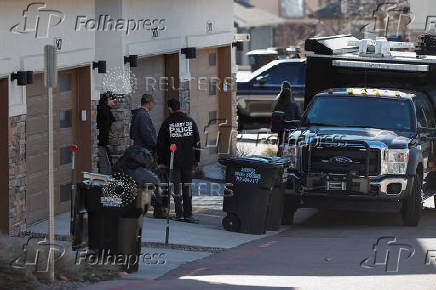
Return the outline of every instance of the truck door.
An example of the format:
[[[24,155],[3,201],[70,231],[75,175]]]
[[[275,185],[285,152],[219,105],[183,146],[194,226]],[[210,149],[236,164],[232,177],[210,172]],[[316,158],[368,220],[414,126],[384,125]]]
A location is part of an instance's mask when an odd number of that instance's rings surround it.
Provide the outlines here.
[[[414,101],[416,105],[418,126],[423,127],[432,128],[436,128],[436,118],[435,113],[433,107],[431,103],[426,95],[422,93],[418,93]],[[435,165],[435,159],[436,141],[429,141],[422,144],[423,155],[424,161],[424,178],[431,174],[435,174],[431,172]]]

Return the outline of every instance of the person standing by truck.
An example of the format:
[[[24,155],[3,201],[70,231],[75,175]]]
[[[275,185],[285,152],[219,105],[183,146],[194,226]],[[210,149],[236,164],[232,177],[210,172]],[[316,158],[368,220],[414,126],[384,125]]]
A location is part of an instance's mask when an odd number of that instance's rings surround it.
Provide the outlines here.
[[[192,195],[191,191],[192,177],[192,171],[197,168],[200,160],[200,139],[197,125],[193,119],[180,110],[180,101],[171,98],[168,102],[168,107],[170,115],[164,122],[159,130],[158,141],[158,160],[159,168],[169,168],[170,162],[170,145],[175,144],[177,149],[175,152],[174,161],[173,181],[174,185],[174,196],[176,215],[176,220],[190,222],[196,222],[192,215]]]
[[[301,120],[301,110],[299,104],[293,101],[292,96],[291,86],[289,82],[283,81],[281,91],[277,98],[277,102],[275,106],[274,111],[280,111],[284,112],[284,120],[286,121]],[[283,141],[283,132],[279,132],[278,135],[279,144],[279,148]]]

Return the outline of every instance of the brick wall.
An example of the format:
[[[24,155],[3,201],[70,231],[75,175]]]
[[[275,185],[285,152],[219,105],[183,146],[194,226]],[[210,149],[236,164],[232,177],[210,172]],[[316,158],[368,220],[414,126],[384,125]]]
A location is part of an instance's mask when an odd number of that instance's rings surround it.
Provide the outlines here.
[[[117,104],[112,110],[112,112],[116,121],[112,124],[111,131],[109,137],[110,151],[112,155],[113,163],[114,165],[128,147],[132,144],[132,140],[130,138],[131,105],[131,99],[130,95],[118,98]]]
[[[10,235],[16,235],[21,231],[26,231],[26,218],[25,214],[26,204],[26,161],[25,157],[26,151],[26,145],[25,129],[26,115],[22,115],[9,118],[9,204],[9,223],[10,227],[9,231]]]
[[[186,82],[180,82],[179,95],[179,100],[181,104],[181,110],[187,114],[189,115],[191,110],[190,111],[191,106],[190,89],[190,82],[188,81]]]

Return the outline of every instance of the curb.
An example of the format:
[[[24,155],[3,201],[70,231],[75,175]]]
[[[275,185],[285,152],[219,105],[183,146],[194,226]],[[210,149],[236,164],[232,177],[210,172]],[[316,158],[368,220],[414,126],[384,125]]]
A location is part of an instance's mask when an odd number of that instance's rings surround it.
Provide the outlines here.
[[[171,244],[165,245],[165,243],[153,242],[142,242],[141,245],[143,247],[153,248],[166,249],[180,250],[184,251],[201,252],[220,253],[226,250],[226,248],[212,247],[199,246],[179,244]],[[49,235],[43,233],[25,232],[21,232],[15,237],[26,237],[28,236],[36,238],[44,238]],[[55,241],[61,241],[72,242],[71,236],[67,235],[54,235]]]

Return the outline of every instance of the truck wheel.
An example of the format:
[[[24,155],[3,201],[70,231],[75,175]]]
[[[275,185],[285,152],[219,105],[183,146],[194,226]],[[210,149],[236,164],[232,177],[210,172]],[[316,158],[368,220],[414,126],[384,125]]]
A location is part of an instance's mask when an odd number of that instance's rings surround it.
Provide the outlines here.
[[[422,207],[422,178],[418,175],[414,178],[414,182],[411,194],[404,199],[403,202],[401,214],[402,214],[403,224],[406,226],[417,226],[420,218]]]
[[[293,209],[288,209],[284,210],[282,217],[281,225],[293,225],[294,223],[294,217],[296,210],[295,208],[291,208]]]

